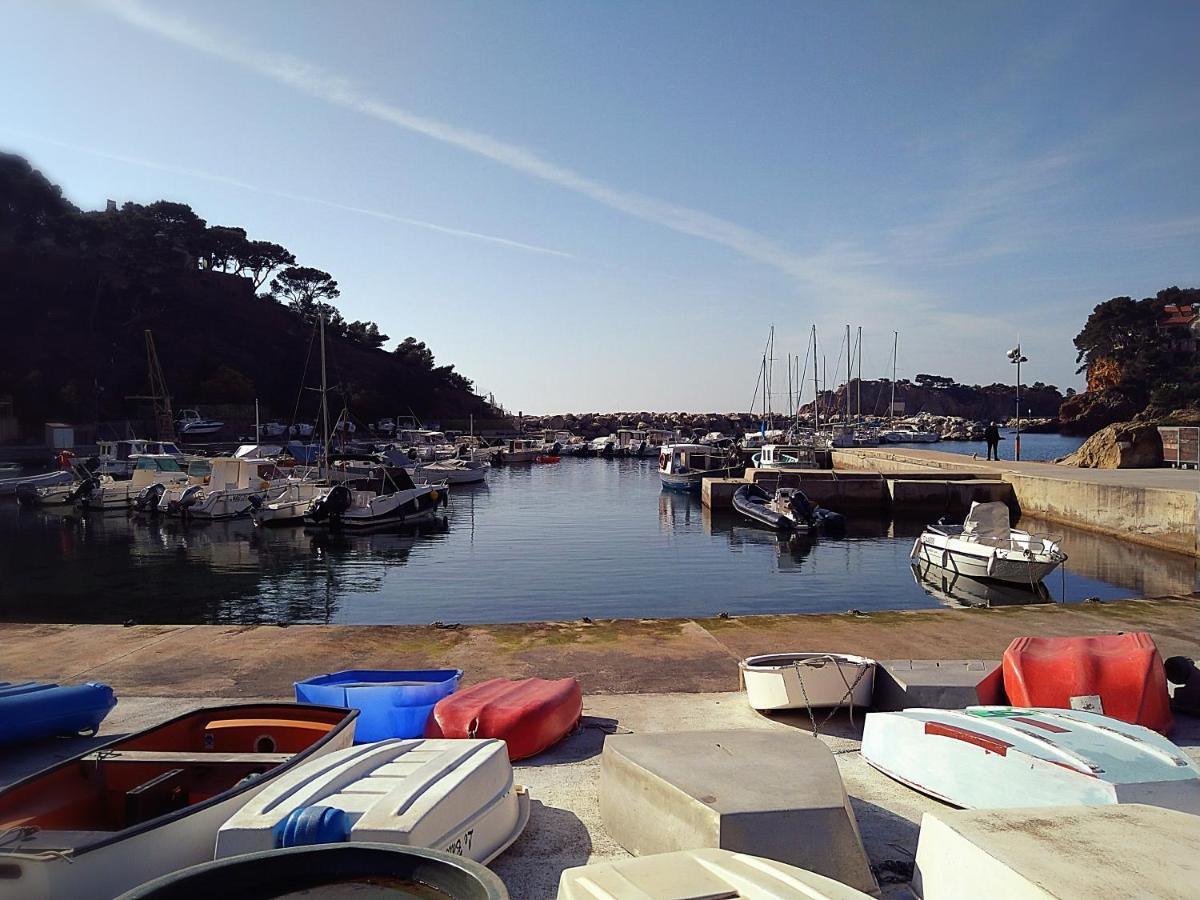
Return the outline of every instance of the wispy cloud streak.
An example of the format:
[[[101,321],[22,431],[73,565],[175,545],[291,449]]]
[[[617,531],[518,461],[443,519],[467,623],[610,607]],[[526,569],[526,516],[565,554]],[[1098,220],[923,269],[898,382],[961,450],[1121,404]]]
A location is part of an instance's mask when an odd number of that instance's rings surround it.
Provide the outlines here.
[[[485,158],[514,171],[552,184],[638,219],[680,233],[722,245],[751,260],[774,268],[817,291],[848,289],[884,300],[913,299],[911,294],[846,266],[846,258],[838,253],[799,254],[789,250],[767,236],[704,211],[615,188],[545,158],[524,147],[479,132],[415,114],[370,94],[344,77],[302,60],[248,45],[191,20],[172,15],[137,0],[97,0],[102,7],[134,27],[248,69],[311,96]]]
[[[24,135],[24,137],[62,148],[130,165],[224,184],[261,194],[298,202],[316,205],[393,222],[447,235],[485,242],[520,250],[567,259],[579,259],[576,255],[563,251],[489,234],[451,227],[427,221],[398,215],[384,211],[344,204],[309,195],[263,187],[232,177],[193,168],[164,163],[139,157],[115,153],[36,135]]]

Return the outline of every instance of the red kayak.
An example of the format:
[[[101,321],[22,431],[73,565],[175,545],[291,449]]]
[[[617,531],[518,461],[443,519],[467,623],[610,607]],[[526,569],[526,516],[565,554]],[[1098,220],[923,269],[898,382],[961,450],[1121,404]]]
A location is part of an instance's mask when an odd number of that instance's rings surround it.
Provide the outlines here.
[[[1083,637],[1042,638],[1026,637],[1015,639],[1005,652],[1002,665],[1005,690],[1011,705],[1085,710],[1102,714],[1167,734],[1172,726],[1165,672],[1162,659],[1150,635],[1145,632]]]
[[[551,681],[532,678],[521,680],[495,679],[477,684],[445,697],[436,704],[427,725],[425,735],[429,738],[495,738],[507,741],[510,760],[523,759],[544,751],[566,736],[578,724],[582,711],[582,693],[579,683],[572,678]]]

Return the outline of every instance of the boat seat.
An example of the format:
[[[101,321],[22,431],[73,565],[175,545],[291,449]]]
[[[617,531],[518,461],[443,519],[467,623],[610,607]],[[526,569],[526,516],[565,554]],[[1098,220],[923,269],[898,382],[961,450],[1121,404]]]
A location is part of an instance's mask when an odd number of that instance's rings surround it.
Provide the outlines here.
[[[200,764],[250,763],[278,765],[289,761],[293,755],[288,753],[267,753],[245,752],[240,753],[193,751],[120,750],[99,750],[84,756],[81,761],[86,762],[125,763],[133,763]]]

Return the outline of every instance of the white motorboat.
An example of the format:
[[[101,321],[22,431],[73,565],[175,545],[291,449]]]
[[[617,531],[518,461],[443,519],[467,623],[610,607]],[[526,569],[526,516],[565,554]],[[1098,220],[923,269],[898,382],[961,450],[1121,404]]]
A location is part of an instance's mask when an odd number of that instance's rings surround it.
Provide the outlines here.
[[[928,564],[968,577],[1029,585],[1036,585],[1066,560],[1067,556],[1061,549],[1057,535],[1034,534],[1010,528],[1008,506],[1003,502],[973,503],[962,526],[940,524],[927,526],[915,542],[910,555],[910,562],[915,565]]]
[[[316,498],[305,513],[305,521],[307,525],[335,530],[346,529],[361,529],[419,523],[434,518],[438,504],[448,504],[449,487],[445,484],[415,485],[403,470],[395,470],[388,476],[396,490],[383,494],[372,490],[355,490],[344,484],[339,484]]]
[[[317,481],[291,480],[285,485],[261,498],[251,498],[251,516],[257,525],[269,525],[300,524],[314,501],[328,492],[331,488],[329,484]]]
[[[900,425],[881,430],[878,435],[879,441],[885,443],[931,443],[940,441],[940,435],[934,431],[924,430],[912,425]]]
[[[532,463],[536,457],[544,454],[544,448],[540,440],[518,438],[508,440],[505,446],[495,457],[496,461],[503,464]]]
[[[865,657],[831,653],[798,652],[770,654],[749,657],[739,662],[739,671],[750,705],[759,711],[840,707],[868,707],[872,699],[876,661]]]
[[[443,850],[487,864],[519,837],[529,819],[529,796],[523,787],[515,783],[506,743],[495,739],[391,739],[348,748],[297,767],[276,779],[218,829],[216,858],[314,842],[348,841],[394,844]]]
[[[211,473],[203,483],[189,485],[180,493],[166,492],[159,504],[159,509],[171,515],[203,519],[223,519],[237,517],[249,513],[257,499],[261,500],[269,493],[287,485],[289,481],[287,474],[278,468],[273,460],[242,457],[224,457],[211,460]]]
[[[394,443],[406,453],[410,459],[429,462],[453,457],[456,449],[443,432],[434,430],[419,428],[404,428],[397,431]]]
[[[614,453],[615,443],[615,435],[608,435],[592,439],[587,445],[589,453],[602,456],[610,456]]]
[[[813,446],[778,444],[764,444],[759,451],[751,456],[753,467],[781,471],[790,471],[815,469],[819,467],[816,458]]]
[[[1098,714],[1075,710],[975,705],[964,710],[910,709],[899,712],[868,713],[860,751],[868,763],[888,776],[919,791],[956,806],[979,809],[1141,803],[1200,815],[1200,768],[1175,744],[1152,730]]]
[[[461,484],[479,483],[486,479],[488,464],[479,461],[460,459],[447,459],[417,467],[411,474],[415,484],[434,484],[438,483]]]
[[[560,878],[557,900],[705,900],[723,898],[749,900],[867,900],[869,895],[823,875],[773,860],[714,848],[703,848],[598,862],[565,870]]]
[[[102,477],[82,482],[76,499],[83,511],[118,511],[132,509],[144,492],[153,485],[168,486],[187,482],[188,476],[176,457],[163,454],[144,454],[138,456],[130,480],[117,481]]]
[[[7,478],[0,480],[0,496],[16,496],[22,493],[30,493],[38,488],[58,485],[69,484],[78,480],[74,471],[67,469],[60,469],[54,471],[32,476],[24,477]]]
[[[181,417],[176,424],[179,434],[184,437],[208,436],[219,432],[226,424],[222,421],[205,418],[201,416],[198,410],[192,409],[186,409],[181,412]]]

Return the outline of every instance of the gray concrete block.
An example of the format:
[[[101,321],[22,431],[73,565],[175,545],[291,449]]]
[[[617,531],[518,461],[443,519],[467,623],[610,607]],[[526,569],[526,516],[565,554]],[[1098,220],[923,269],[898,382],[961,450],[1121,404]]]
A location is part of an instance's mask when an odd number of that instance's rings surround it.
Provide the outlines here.
[[[733,730],[609,736],[601,760],[600,812],[607,834],[635,855],[712,847],[765,857],[811,870],[867,892],[877,889],[833,753],[820,740],[804,733]]]
[[[884,660],[877,663],[872,707],[878,711],[891,711],[912,708],[961,709],[967,706],[1002,702],[1000,662],[983,660]]]

